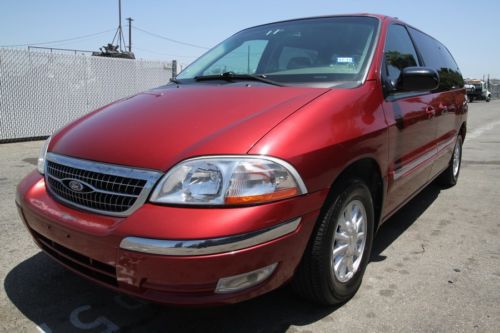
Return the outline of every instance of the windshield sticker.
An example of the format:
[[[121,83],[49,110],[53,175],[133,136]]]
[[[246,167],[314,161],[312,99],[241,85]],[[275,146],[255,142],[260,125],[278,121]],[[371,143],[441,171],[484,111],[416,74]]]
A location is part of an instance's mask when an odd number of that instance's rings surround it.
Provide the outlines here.
[[[351,57],[338,57],[337,59],[337,63],[353,63],[353,58]]]

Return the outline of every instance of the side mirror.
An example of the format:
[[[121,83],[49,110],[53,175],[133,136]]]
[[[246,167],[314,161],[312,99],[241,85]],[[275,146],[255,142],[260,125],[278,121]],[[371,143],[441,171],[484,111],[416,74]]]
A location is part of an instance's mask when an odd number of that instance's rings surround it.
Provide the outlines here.
[[[397,84],[397,89],[403,91],[428,91],[436,89],[439,85],[440,80],[439,75],[436,70],[430,68],[424,67],[405,67],[402,71],[398,79]]]

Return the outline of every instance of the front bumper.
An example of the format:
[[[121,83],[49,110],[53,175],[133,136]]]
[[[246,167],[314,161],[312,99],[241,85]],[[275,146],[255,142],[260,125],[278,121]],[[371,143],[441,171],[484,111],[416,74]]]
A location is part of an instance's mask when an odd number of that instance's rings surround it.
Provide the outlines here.
[[[21,217],[37,243],[45,252],[70,269],[104,286],[139,297],[157,302],[181,305],[212,305],[237,302],[258,296],[282,285],[291,278],[301,258],[327,192],[322,191],[291,199],[264,205],[238,208],[182,208],[145,204],[129,217],[110,217],[72,209],[56,201],[46,193],[44,179],[34,171],[19,184],[16,200]],[[231,293],[219,294],[215,292],[218,281],[222,278],[256,270],[277,263],[276,269],[268,279],[251,288]]]

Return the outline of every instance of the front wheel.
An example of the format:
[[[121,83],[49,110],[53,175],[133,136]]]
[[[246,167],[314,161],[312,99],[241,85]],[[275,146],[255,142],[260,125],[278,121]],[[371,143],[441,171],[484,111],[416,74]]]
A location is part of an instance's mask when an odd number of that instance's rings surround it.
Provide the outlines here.
[[[342,303],[353,297],[359,287],[370,256],[373,239],[374,219],[374,213],[372,197],[368,187],[360,180],[355,178],[348,181],[331,195],[326,204],[300,264],[292,281],[292,289],[301,296],[320,304],[329,305]]]
[[[438,178],[438,182],[444,187],[451,187],[456,185],[460,171],[461,166],[462,150],[462,136],[458,134],[452,157],[447,168]]]

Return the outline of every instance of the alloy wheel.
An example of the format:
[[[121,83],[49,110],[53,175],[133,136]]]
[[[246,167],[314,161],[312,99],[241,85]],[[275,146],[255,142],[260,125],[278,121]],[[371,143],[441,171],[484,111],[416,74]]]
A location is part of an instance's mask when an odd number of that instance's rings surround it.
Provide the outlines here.
[[[338,219],[333,241],[332,244],[332,252],[330,265],[336,279],[343,283],[348,282],[359,269],[365,247],[367,236],[367,215],[366,210],[362,202],[358,200],[353,200],[347,204]]]

